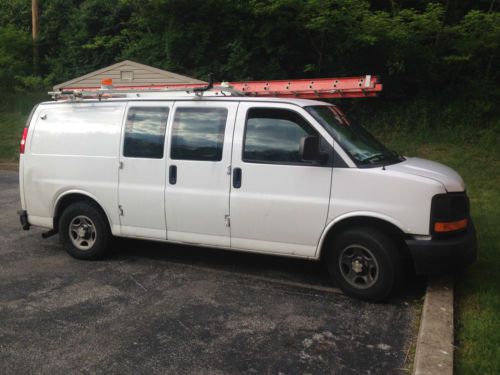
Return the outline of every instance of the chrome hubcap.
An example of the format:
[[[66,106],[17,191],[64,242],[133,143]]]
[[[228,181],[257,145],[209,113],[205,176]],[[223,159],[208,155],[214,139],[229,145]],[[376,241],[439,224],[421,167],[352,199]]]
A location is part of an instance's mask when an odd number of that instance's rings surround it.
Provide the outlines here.
[[[360,274],[362,271],[363,273],[363,267],[364,267],[362,263],[357,259],[353,261],[351,265],[352,267],[352,269],[355,273]]]
[[[339,267],[342,275],[348,283],[358,289],[366,289],[374,285],[378,279],[379,273],[379,269],[377,261],[372,252],[366,247],[359,245],[350,245],[342,250],[339,260]]]
[[[75,247],[81,250],[87,250],[91,249],[94,244],[96,240],[96,229],[94,223],[86,216],[81,215],[74,217],[69,226],[69,235],[72,242]]]

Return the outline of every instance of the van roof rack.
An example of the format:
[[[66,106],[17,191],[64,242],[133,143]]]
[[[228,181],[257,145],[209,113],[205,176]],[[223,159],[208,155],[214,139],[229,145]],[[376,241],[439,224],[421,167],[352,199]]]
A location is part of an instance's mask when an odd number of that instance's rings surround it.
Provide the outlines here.
[[[241,96],[298,98],[311,99],[346,98],[375,97],[383,90],[378,76],[367,75],[363,76],[332,78],[257,81],[229,82],[214,83],[211,74],[208,84],[183,84],[113,87],[110,79],[105,79],[100,87],[71,87],[58,91],[48,92],[55,101],[63,99],[70,100],[91,99],[128,98],[148,96],[166,93],[170,95],[194,95],[198,97],[206,96]]]

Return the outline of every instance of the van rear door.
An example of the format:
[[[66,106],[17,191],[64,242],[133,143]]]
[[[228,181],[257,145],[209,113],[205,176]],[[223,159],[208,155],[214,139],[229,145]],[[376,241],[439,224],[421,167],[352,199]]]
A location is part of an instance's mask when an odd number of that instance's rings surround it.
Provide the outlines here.
[[[128,104],[124,127],[122,133],[122,139],[120,153],[119,193],[119,204],[121,231],[121,235],[126,236],[160,239],[166,239],[166,230],[164,196],[166,174],[165,169],[165,136],[172,105],[172,102],[132,102]]]

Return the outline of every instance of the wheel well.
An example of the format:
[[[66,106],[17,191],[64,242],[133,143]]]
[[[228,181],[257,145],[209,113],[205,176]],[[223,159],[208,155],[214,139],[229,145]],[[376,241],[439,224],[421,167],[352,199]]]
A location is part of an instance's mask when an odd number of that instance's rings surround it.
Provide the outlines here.
[[[79,193],[72,193],[64,196],[58,201],[54,212],[55,212],[54,216],[53,223],[54,230],[58,231],[59,220],[64,210],[72,204],[78,202],[88,202],[98,210],[102,214],[109,226],[110,226],[109,220],[104,210],[99,203],[92,198],[86,195]]]
[[[377,229],[386,234],[395,241],[397,247],[400,252],[403,259],[410,259],[411,257],[409,250],[405,242],[407,235],[399,228],[393,224],[381,219],[370,217],[358,216],[360,217],[355,217],[347,218],[333,225],[327,233],[320,250],[320,259],[323,259],[326,253],[326,250],[333,240],[336,234],[340,233],[345,230],[356,227],[369,227]]]

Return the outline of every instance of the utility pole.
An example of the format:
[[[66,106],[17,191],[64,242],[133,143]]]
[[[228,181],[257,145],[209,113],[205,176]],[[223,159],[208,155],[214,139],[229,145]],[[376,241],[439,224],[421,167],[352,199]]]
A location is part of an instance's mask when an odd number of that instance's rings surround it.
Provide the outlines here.
[[[38,38],[38,25],[39,13],[38,0],[32,0],[32,28],[33,50],[33,75],[37,76],[39,73],[39,61]]]

